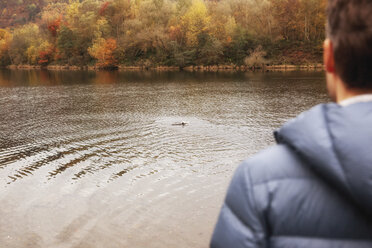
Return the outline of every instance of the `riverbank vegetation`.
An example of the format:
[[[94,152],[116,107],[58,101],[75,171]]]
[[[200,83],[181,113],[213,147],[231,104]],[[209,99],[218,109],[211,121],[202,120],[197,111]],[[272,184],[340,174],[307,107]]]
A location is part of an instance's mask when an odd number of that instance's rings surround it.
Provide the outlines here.
[[[308,64],[321,62],[322,42],[324,38],[325,8],[325,0],[152,0],[10,0],[1,2],[0,20],[7,19],[6,26],[0,29],[0,65],[31,65],[46,66],[50,65],[95,66],[102,68],[112,68],[120,65],[148,67],[161,66],[174,66],[179,67],[220,65],[255,66],[263,64]],[[18,11],[11,15],[11,11],[16,9]]]

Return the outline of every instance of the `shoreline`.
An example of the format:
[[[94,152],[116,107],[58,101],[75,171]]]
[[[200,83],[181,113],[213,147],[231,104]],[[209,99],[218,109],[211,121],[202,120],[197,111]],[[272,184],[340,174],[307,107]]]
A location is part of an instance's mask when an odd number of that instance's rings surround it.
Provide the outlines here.
[[[324,71],[324,65],[317,63],[311,63],[313,64],[295,65],[289,65],[285,64],[281,65],[267,65],[252,67],[247,66],[229,65],[200,66],[190,66],[181,68],[177,66],[158,66],[154,67],[136,66],[127,66],[121,65],[111,70],[120,71],[162,71],[167,72],[176,71],[199,72],[256,72],[288,71]],[[13,70],[37,70],[64,71],[111,71],[108,69],[104,69],[94,66],[79,66],[57,65],[42,66],[36,65],[9,65],[9,66],[2,67]]]

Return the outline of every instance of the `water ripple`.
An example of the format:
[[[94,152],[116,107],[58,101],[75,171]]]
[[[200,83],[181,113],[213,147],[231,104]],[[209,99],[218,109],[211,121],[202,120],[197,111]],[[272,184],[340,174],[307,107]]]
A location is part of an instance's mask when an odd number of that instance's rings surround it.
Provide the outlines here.
[[[106,247],[108,242],[114,247],[203,247],[207,246],[231,174],[243,159],[274,143],[272,132],[290,118],[309,107],[325,100],[325,89],[321,88],[324,82],[316,76],[313,84],[306,76],[273,74],[176,74],[131,73],[18,71],[9,71],[9,77],[19,81],[12,86],[0,87],[0,200],[1,207],[0,242],[4,247]],[[114,78],[118,82],[102,86],[99,82]],[[180,122],[187,122],[186,126],[172,125]],[[0,69],[0,81],[5,77]]]

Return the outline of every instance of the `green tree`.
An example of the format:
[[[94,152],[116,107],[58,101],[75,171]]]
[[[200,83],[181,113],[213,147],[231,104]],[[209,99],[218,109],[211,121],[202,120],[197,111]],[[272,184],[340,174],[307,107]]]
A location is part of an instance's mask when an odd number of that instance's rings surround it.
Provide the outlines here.
[[[70,58],[76,55],[75,48],[76,50],[76,39],[75,35],[72,30],[68,27],[64,25],[62,25],[60,29],[59,29],[57,41],[57,48],[59,52],[59,55],[61,60],[66,62]]]
[[[223,54],[223,51],[221,42],[214,37],[210,35],[206,32],[203,32],[198,35],[198,42],[197,57],[196,61],[198,64],[209,65],[214,65],[219,64],[220,61],[221,63],[221,58]]]
[[[247,30],[239,26],[235,29],[234,35],[233,33],[232,41],[225,47],[224,52],[224,57],[228,59],[228,62],[234,63],[240,65],[244,63],[244,59],[245,59],[249,51],[253,49],[256,45],[257,42],[251,34],[249,34]]]

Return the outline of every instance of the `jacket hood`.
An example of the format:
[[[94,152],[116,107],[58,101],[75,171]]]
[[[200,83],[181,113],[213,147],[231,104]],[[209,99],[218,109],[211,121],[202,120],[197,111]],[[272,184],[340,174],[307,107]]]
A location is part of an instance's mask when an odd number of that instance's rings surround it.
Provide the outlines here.
[[[367,214],[372,216],[372,102],[366,103],[358,103],[343,107],[337,104],[327,104],[319,105],[304,113],[287,123],[275,133],[277,142],[286,144],[290,146],[304,158],[312,169],[325,180],[335,187],[349,198]]]

